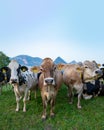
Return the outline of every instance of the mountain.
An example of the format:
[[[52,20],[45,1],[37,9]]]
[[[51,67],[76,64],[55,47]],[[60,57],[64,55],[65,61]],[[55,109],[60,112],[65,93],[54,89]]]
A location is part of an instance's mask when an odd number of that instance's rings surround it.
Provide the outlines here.
[[[74,60],[69,63],[70,64],[76,64],[78,63]]]
[[[26,55],[19,55],[10,59],[14,59],[17,60],[19,64],[29,66],[39,66],[41,64],[42,60],[41,58],[37,57],[33,57]]]
[[[66,64],[66,63],[61,57],[57,57],[54,61],[55,64],[63,63]]]
[[[26,55],[19,55],[17,56],[9,59],[13,60],[11,59],[13,59],[17,60],[19,64],[27,66],[40,66],[41,62],[42,62],[42,58],[37,57],[33,57]],[[66,65],[66,63],[61,57],[57,57],[54,62],[57,64],[60,63],[65,63]]]

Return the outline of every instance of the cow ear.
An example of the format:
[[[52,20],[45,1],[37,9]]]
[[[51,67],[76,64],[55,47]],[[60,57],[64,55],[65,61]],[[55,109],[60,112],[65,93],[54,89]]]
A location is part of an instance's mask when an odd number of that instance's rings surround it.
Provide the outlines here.
[[[81,71],[81,68],[79,67],[76,68],[77,71]]]
[[[38,73],[39,71],[39,67],[37,66],[35,66],[30,69],[30,70],[35,73]]]
[[[55,71],[57,67],[55,64],[53,67],[53,71]]]
[[[60,64],[56,65],[58,70],[62,70],[65,66],[65,64]]]
[[[98,67],[102,66],[100,65],[102,64],[97,64]]]
[[[28,70],[29,69],[25,66],[21,66],[20,69],[24,72]]]
[[[83,70],[83,68],[82,67],[78,67],[75,69],[79,72],[82,72]]]
[[[2,67],[1,70],[2,73],[6,73],[9,69],[8,67]]]
[[[40,72],[44,71],[43,70],[42,66],[40,66]]]

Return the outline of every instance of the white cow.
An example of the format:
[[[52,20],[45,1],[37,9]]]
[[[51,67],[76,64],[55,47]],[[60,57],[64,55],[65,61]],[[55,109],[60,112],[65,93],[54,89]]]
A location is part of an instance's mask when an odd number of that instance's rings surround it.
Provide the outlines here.
[[[8,66],[11,70],[10,84],[12,84],[14,89],[14,91],[16,98],[17,105],[16,107],[16,111],[19,111],[19,102],[23,95],[23,101],[24,105],[23,107],[23,111],[26,112],[26,102],[28,98],[28,93],[29,95],[30,90],[36,91],[36,90],[38,83],[37,74],[32,72],[33,71],[31,71],[25,66],[20,66],[18,62],[15,60],[11,60],[11,61]]]

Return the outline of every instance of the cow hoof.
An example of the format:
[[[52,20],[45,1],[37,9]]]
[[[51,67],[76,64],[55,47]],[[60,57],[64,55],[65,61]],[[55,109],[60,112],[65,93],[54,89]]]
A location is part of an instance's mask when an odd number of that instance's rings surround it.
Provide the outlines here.
[[[18,110],[20,109],[16,109],[16,112],[20,111]]]
[[[45,121],[47,117],[43,115],[42,117],[42,121]]]
[[[26,109],[24,107],[23,112],[26,112]]]
[[[52,112],[50,115],[51,118],[54,118],[55,116],[54,112],[53,114]]]
[[[69,102],[69,104],[73,104],[73,102]]]
[[[79,106],[76,106],[79,108],[77,109],[81,109],[83,107]]]

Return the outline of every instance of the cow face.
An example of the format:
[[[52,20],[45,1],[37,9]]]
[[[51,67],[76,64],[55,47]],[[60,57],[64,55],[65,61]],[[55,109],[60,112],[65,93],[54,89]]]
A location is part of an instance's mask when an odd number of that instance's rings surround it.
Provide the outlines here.
[[[96,62],[94,61],[90,62],[92,61],[85,61],[83,65],[84,69],[83,77],[85,81],[86,80],[96,78],[102,75],[102,72],[99,68]]]
[[[10,68],[11,72],[10,83],[19,83],[19,79],[20,65],[16,62],[18,61],[13,60],[9,63],[8,67]]]
[[[26,75],[28,75],[28,71],[27,73],[28,69],[26,66],[21,66],[21,65],[16,62],[18,61],[13,60],[9,63],[8,67],[10,68],[11,72],[10,83],[12,84],[16,84],[23,85],[21,84],[25,83],[26,79]],[[25,75],[25,76],[24,77],[24,75]]]
[[[9,82],[10,76],[10,69],[7,67],[3,67],[0,69],[0,73],[3,75],[1,76],[0,77],[2,77],[2,78],[5,83]]]
[[[55,85],[55,80],[54,77],[55,79],[54,74],[55,69],[56,69],[54,65],[50,66],[41,66],[40,69],[42,74],[44,78],[44,85]]]

